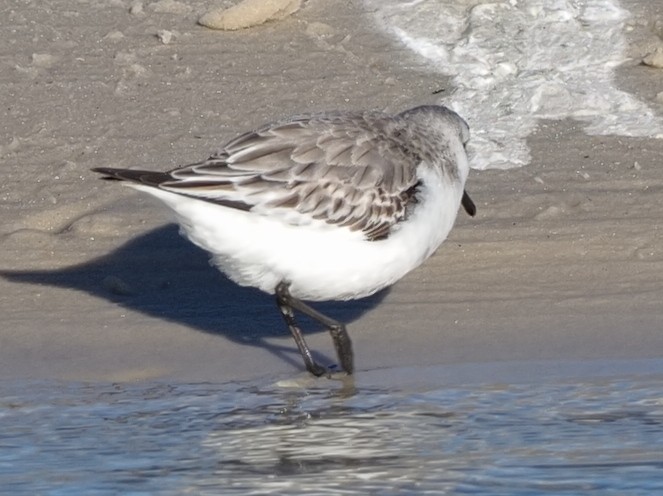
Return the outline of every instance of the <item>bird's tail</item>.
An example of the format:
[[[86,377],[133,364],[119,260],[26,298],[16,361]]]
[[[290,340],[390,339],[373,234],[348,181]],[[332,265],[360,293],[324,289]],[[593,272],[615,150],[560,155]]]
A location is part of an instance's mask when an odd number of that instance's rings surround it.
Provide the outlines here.
[[[90,169],[105,176],[101,179],[107,180],[126,181],[134,183],[143,184],[149,186],[157,187],[161,184],[172,179],[169,173],[149,171],[145,170],[125,169],[102,167]]]

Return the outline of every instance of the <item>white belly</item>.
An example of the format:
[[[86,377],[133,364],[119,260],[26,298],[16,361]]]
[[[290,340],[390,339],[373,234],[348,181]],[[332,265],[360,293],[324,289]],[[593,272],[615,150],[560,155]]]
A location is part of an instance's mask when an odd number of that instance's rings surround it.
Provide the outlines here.
[[[419,195],[419,202],[409,218],[385,239],[378,241],[366,241],[361,233],[321,222],[306,226],[289,225],[277,219],[225,207],[153,188],[141,186],[136,187],[161,199],[175,212],[184,233],[192,242],[211,253],[213,263],[232,280],[240,285],[256,287],[268,293],[274,293],[275,286],[281,281],[289,282],[292,296],[307,300],[344,300],[364,297],[392,284],[419,265],[435,251],[448,234],[456,218],[463,190],[462,182],[451,184],[436,172],[430,170],[421,176],[423,185]]]

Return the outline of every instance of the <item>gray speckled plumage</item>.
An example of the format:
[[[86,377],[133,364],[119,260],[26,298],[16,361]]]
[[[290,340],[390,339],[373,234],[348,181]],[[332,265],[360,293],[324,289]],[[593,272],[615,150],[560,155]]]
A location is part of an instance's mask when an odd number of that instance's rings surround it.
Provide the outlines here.
[[[161,173],[131,170],[95,169],[116,178],[139,182],[172,192],[260,214],[294,211],[299,215],[289,217],[289,222],[302,224],[317,220],[362,231],[369,241],[385,238],[395,225],[407,218],[409,210],[417,203],[417,168],[423,163],[430,167],[438,167],[452,180],[457,178],[458,171],[449,142],[449,129],[455,129],[464,144],[469,138],[468,126],[456,113],[442,106],[422,106],[394,115],[378,112],[335,112],[295,116],[262,127],[235,138],[205,161]]]

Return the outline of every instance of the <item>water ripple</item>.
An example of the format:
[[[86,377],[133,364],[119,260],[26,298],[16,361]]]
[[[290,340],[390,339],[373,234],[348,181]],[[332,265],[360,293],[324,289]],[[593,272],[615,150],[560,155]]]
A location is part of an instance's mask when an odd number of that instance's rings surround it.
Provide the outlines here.
[[[143,384],[139,385],[36,383],[0,383],[0,486],[9,494],[85,495],[126,494],[422,494],[652,494],[663,489],[663,455],[660,451],[663,439],[663,405],[660,382],[649,379],[625,379],[594,382],[440,388],[414,392],[361,386],[349,393],[324,381],[314,388],[284,388],[266,384]]]

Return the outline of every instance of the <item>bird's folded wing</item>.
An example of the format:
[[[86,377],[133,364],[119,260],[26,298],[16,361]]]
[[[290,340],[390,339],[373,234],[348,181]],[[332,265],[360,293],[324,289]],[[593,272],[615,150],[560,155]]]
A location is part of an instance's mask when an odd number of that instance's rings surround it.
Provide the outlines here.
[[[308,223],[318,220],[360,231],[369,239],[376,240],[387,236],[391,228],[405,218],[408,208],[416,199],[418,157],[410,153],[398,138],[398,130],[379,114],[305,116],[270,125],[238,137],[204,162],[174,169],[168,173],[169,178],[158,185],[162,189],[264,215],[279,216],[293,223]]]

